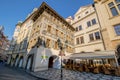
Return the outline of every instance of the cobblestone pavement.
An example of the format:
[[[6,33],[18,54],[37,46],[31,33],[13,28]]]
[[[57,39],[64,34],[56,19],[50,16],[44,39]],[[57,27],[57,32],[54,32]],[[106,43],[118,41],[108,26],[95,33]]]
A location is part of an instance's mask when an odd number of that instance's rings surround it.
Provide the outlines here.
[[[101,74],[99,74],[89,73],[76,71],[68,70],[63,69],[63,79],[62,80],[120,80],[120,77],[107,75]],[[36,76],[39,77],[51,80],[61,80],[60,76],[60,70],[56,69],[48,69],[50,70],[35,72],[36,73],[32,72],[31,73],[31,74]]]
[[[44,79],[39,79],[30,75],[29,74],[22,70],[13,68],[7,67],[2,64],[0,64],[0,80],[42,80]]]

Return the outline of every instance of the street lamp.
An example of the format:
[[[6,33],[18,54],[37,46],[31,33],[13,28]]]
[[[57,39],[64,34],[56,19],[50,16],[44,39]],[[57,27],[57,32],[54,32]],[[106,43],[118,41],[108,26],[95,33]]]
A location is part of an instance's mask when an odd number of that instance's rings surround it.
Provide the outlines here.
[[[58,41],[58,46],[60,50],[59,56],[61,56],[61,80],[62,80],[63,77],[62,72],[62,56],[65,56],[64,52],[63,54],[63,49],[67,48],[66,47],[67,40],[66,42],[65,40],[65,47],[63,47],[60,39],[58,37],[57,43]]]

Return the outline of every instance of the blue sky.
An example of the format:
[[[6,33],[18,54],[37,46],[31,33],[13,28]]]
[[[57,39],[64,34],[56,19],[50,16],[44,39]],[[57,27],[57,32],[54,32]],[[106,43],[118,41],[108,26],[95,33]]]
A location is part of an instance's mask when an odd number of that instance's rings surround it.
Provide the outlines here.
[[[15,24],[16,25],[18,21],[24,21],[27,15],[32,12],[32,10],[36,7],[38,8],[41,4],[43,1],[45,2],[55,10],[63,17],[65,18],[71,15],[72,16],[74,15],[77,10],[78,10],[80,6],[84,6],[90,4],[94,3],[93,2],[93,0],[4,0],[0,0],[0,25],[4,26],[5,30],[4,31],[5,35],[7,35],[9,39],[11,39],[15,28]]]

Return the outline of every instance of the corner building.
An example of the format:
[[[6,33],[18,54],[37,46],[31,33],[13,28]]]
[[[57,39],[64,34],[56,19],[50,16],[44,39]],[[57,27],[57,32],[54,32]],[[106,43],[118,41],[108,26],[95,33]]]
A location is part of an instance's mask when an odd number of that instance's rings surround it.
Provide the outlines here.
[[[73,46],[74,44],[73,39],[74,41],[74,28],[68,23],[55,11],[49,6],[45,3],[43,2],[39,8],[32,12],[32,14],[28,16],[28,17],[20,26],[21,28],[19,34],[17,38],[16,48],[17,48],[15,53],[14,51],[11,55],[15,54],[16,56],[12,59],[12,63],[17,65],[21,64],[20,68],[21,67],[22,67],[26,69],[34,71],[45,70],[49,68],[59,68],[61,67],[57,65],[60,64],[60,59],[59,55],[60,51],[58,44],[58,39],[60,40],[62,44],[61,45],[63,49],[62,53],[63,52],[66,55],[70,55],[74,50]],[[18,54],[18,56],[21,54],[23,54],[23,59],[20,64],[20,59],[22,58],[16,58]],[[20,48],[19,46],[23,46],[25,48]],[[23,51],[24,51],[24,53],[20,52]],[[22,43],[20,42],[25,41]],[[11,62],[10,60],[9,63]],[[24,30],[23,28],[24,26]],[[12,66],[14,66],[13,64]]]

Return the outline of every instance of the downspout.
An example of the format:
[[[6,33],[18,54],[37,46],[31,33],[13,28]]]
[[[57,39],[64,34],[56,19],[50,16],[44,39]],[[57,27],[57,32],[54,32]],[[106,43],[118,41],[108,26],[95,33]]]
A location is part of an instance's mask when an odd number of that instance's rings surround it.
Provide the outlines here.
[[[94,8],[97,18],[99,26],[100,26],[100,30],[101,38],[103,42],[104,51],[105,49],[106,51],[106,48],[105,43],[103,38],[102,29],[101,31],[102,27],[98,16],[98,13],[95,6],[95,3],[93,3],[92,6]]]

